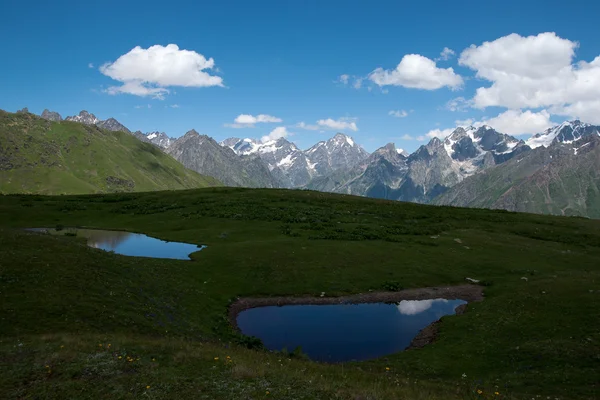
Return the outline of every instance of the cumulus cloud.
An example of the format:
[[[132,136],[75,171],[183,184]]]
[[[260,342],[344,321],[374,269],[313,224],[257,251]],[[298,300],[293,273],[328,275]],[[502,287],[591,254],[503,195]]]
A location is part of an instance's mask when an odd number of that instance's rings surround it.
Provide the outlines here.
[[[126,93],[139,96],[149,96],[160,99],[170,92],[167,87],[179,86],[184,87],[200,87],[223,86],[222,78],[211,74],[206,71],[213,70],[215,62],[212,58],[206,59],[202,54],[188,50],[180,50],[176,44],[170,44],[166,46],[155,45],[145,49],[137,46],[127,53],[121,56],[115,61],[104,64],[99,69],[102,74],[122,83],[122,85],[109,87],[106,91],[110,94]]]
[[[328,129],[337,130],[347,130],[358,131],[358,129],[355,118],[341,118],[336,120],[329,118],[327,119],[322,119],[317,121],[317,126]]]
[[[444,48],[440,54],[440,56],[435,60],[441,60],[445,61],[451,58],[455,55],[455,52],[451,49],[447,47],[444,47]]]
[[[447,303],[448,300],[444,299],[430,299],[426,300],[402,300],[397,307],[398,311],[403,315],[413,315],[418,314],[427,310],[431,308],[434,302],[440,302]]]
[[[488,125],[500,132],[512,135],[534,134],[541,132],[554,125],[550,120],[550,115],[548,111],[544,110],[537,112],[517,110],[508,110],[495,117],[474,123],[475,126]]]
[[[267,123],[277,123],[282,122],[282,119],[270,115],[262,114],[255,116],[247,114],[241,114],[234,119],[234,123],[244,124]]]
[[[448,87],[453,89],[457,89],[461,87],[463,83],[462,77],[456,74],[452,68],[438,68],[433,60],[418,54],[409,54],[404,56],[400,62],[394,70],[385,70],[382,68],[378,68],[371,73],[367,78],[379,86],[398,86],[428,90],[433,90]]]
[[[412,135],[406,134],[402,136],[401,139],[404,140],[411,140],[415,139],[411,136]]]
[[[594,124],[600,124],[600,100],[590,100],[586,101],[578,101],[567,105],[555,106],[550,109],[551,113],[564,116],[570,116],[568,117],[579,119],[586,122]]]
[[[272,130],[269,134],[262,137],[261,140],[264,143],[272,140],[276,140],[280,138],[284,138],[289,136],[292,134],[288,131],[287,131],[286,127],[280,126]]]
[[[88,68],[93,69],[94,68],[94,64],[93,63],[89,63],[88,66]]]
[[[403,118],[407,116],[408,116],[408,112],[404,110],[392,110],[388,112],[388,115],[399,118]]]
[[[491,82],[491,86],[478,88],[473,99],[474,106],[478,108],[493,106],[505,107],[509,109],[546,108],[553,113],[574,117],[593,118],[598,121],[597,103],[600,96],[600,55],[590,62],[582,61],[574,63],[575,51],[579,46],[577,42],[562,38],[551,32],[546,32],[533,36],[523,37],[517,34],[512,34],[489,42],[485,42],[479,46],[473,45],[462,52],[459,59],[459,63],[476,71],[477,77]]]
[[[258,123],[278,123],[282,122],[282,119],[274,116],[264,114],[260,114],[255,116],[248,114],[239,114],[234,120],[234,124],[225,124],[224,126],[232,128],[252,128]]]

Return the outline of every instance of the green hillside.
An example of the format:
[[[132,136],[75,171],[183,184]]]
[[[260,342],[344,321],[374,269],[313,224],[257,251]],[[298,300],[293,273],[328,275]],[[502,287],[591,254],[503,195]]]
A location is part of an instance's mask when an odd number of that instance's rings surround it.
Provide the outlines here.
[[[187,191],[66,196],[13,195],[0,197],[0,398],[89,399],[349,399],[597,399],[600,362],[600,222],[587,219],[432,206],[305,191],[228,188],[209,188]],[[250,343],[234,331],[228,321],[228,305],[238,297],[301,296],[333,296],[381,291],[393,287],[414,288],[465,284],[467,277],[481,280],[485,300],[469,304],[464,315],[443,317],[434,344],[369,361],[331,365],[311,362],[295,356],[245,348]],[[81,238],[31,233],[21,227],[87,226],[141,232],[166,240],[208,245],[188,261],[128,257],[87,247]]]
[[[216,180],[187,169],[154,146],[140,141],[132,135],[124,132],[114,132],[73,122],[51,122],[28,113],[8,113],[0,110],[0,193],[72,194],[198,188],[218,185]]]

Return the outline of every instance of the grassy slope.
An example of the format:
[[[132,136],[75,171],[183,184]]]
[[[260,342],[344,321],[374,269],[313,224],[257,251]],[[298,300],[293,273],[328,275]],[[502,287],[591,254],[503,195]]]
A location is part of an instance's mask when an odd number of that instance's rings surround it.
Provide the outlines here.
[[[217,181],[210,177],[206,177],[186,169],[175,160],[152,145],[140,141],[132,135],[122,132],[113,132],[72,122],[65,121],[60,123],[46,121],[31,114],[14,114],[0,111],[0,193],[19,193],[70,194],[121,191],[146,191],[172,189],[196,188],[217,185]],[[133,182],[135,187],[106,183],[109,176]]]
[[[3,311],[0,326],[0,391],[3,398],[38,397],[140,398],[305,399],[481,398],[498,390],[503,398],[593,398],[597,395],[600,360],[600,225],[598,221],[482,210],[435,207],[305,191],[218,189],[95,196],[0,196],[0,302]],[[490,281],[484,302],[471,305],[463,316],[443,318],[439,340],[429,347],[363,363],[328,366],[245,349],[227,342],[235,338],[226,320],[226,306],[233,297],[325,293],[332,295],[379,290],[386,281],[399,281],[405,288],[463,283],[466,276]],[[144,232],[164,239],[209,245],[192,262],[124,257],[89,248],[76,238],[38,235],[9,228],[60,224],[124,229]],[[476,388],[484,389],[484,396],[476,395]]]

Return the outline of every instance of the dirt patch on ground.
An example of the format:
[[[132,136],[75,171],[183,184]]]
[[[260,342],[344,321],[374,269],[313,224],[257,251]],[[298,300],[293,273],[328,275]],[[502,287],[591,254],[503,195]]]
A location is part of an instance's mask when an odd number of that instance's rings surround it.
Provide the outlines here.
[[[465,285],[442,287],[432,287],[402,290],[397,292],[372,292],[340,297],[319,297],[305,296],[295,297],[291,296],[283,297],[251,298],[240,298],[230,305],[228,314],[231,325],[238,330],[236,318],[239,313],[245,310],[258,307],[269,306],[298,305],[319,305],[397,302],[404,300],[423,300],[441,298],[452,300],[457,299],[469,302],[480,301],[484,300],[483,289],[480,285]],[[434,341],[439,327],[439,321],[436,321],[419,332],[407,349],[420,348]],[[467,304],[457,307],[456,315],[464,314]]]

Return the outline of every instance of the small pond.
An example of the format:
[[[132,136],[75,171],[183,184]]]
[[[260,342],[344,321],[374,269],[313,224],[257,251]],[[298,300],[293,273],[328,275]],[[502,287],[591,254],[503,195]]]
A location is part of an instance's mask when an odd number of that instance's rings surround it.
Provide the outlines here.
[[[170,242],[150,237],[146,235],[121,231],[67,228],[59,230],[47,228],[34,228],[28,230],[38,232],[43,232],[55,235],[61,235],[74,236],[86,238],[88,246],[108,251],[113,251],[118,254],[129,256],[138,256],[145,257],[190,260],[189,254],[201,250],[206,247],[192,244],[177,242]]]
[[[258,337],[269,350],[293,350],[299,346],[308,357],[315,361],[334,362],[359,361],[376,358],[398,352],[407,348],[418,332],[443,316],[454,314],[457,307],[467,302],[462,300],[430,299],[428,300],[404,300],[393,304],[383,303],[345,304],[325,305],[294,305],[258,307],[242,311],[237,317],[237,325],[243,334]]]

